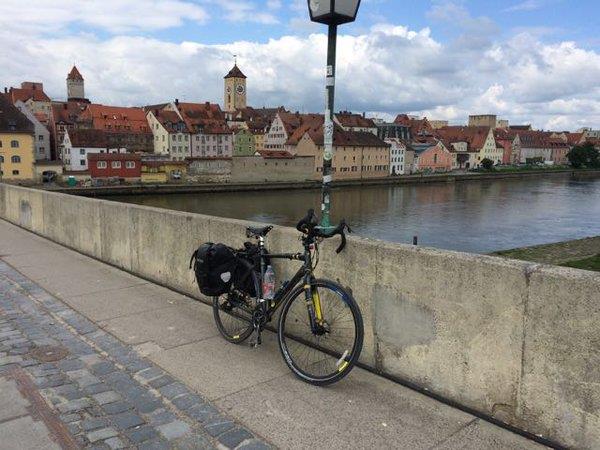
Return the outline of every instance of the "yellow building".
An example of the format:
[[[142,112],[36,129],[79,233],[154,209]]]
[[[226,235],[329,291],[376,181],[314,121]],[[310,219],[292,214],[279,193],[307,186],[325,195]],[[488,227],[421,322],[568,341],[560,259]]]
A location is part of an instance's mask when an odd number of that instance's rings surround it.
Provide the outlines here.
[[[166,183],[170,181],[180,181],[185,179],[187,175],[187,170],[188,166],[187,162],[181,161],[153,160],[148,161],[143,161],[141,171],[141,183]]]
[[[390,145],[381,140],[370,132],[358,132],[346,131],[337,125],[334,134],[334,155],[332,163],[333,175],[333,180],[350,179],[378,178],[389,176],[390,166]],[[318,179],[322,178],[324,149],[322,120],[308,124],[294,133],[288,143],[296,146],[296,156],[314,156],[314,165],[313,178]]]
[[[34,124],[10,102],[6,96],[0,94],[0,176],[2,180],[19,181],[34,181],[34,176],[35,146],[34,145]]]

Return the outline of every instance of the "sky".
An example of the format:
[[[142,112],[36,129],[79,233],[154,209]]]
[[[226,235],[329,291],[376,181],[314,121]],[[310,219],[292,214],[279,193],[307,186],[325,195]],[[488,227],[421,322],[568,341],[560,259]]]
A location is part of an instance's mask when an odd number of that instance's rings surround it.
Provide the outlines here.
[[[223,76],[230,70],[236,54],[239,67],[247,76],[248,103],[255,107],[284,105],[292,111],[317,112],[324,109],[324,83],[326,52],[326,27],[309,22],[307,0],[16,0],[0,0],[0,86],[17,86],[23,81],[42,81],[48,95],[59,100],[66,97],[65,77],[75,63],[86,80],[86,96],[94,102],[124,106],[152,104],[170,101],[223,102]],[[539,129],[574,130],[585,126],[600,128],[600,0],[362,0],[357,21],[339,28],[336,110],[351,110],[390,120],[400,112],[465,124],[469,115],[494,113],[514,124],[530,123]]]

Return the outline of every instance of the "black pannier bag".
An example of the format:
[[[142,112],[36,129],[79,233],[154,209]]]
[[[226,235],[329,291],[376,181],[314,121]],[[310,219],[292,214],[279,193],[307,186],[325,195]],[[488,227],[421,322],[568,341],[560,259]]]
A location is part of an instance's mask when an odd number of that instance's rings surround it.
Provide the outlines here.
[[[244,242],[244,248],[239,251],[245,253],[245,256],[239,256],[239,263],[234,273],[234,284],[235,288],[253,297],[256,297],[257,284],[260,279],[260,272],[261,268],[260,259],[260,253],[258,245],[248,242]],[[265,258],[265,267],[270,264],[269,258]],[[251,276],[254,272],[255,277]]]
[[[228,293],[232,284],[237,264],[237,259],[232,249],[223,244],[204,243],[194,253],[190,261],[190,268],[194,269],[196,277],[201,293],[207,296],[217,296]]]

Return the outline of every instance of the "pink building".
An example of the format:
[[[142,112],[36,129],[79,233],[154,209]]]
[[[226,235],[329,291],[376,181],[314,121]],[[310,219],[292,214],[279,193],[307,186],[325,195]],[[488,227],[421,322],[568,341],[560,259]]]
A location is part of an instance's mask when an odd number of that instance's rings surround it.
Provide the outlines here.
[[[440,141],[438,143],[427,148],[418,155],[418,159],[417,166],[419,171],[424,171],[429,170],[433,172],[451,172],[453,160],[452,155]]]

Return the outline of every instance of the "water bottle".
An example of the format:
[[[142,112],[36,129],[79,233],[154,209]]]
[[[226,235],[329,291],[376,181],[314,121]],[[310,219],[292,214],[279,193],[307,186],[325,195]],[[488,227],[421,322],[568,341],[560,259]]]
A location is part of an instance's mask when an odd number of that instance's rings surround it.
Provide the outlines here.
[[[263,278],[263,298],[266,300],[272,300],[275,295],[275,273],[271,265],[268,265]]]

